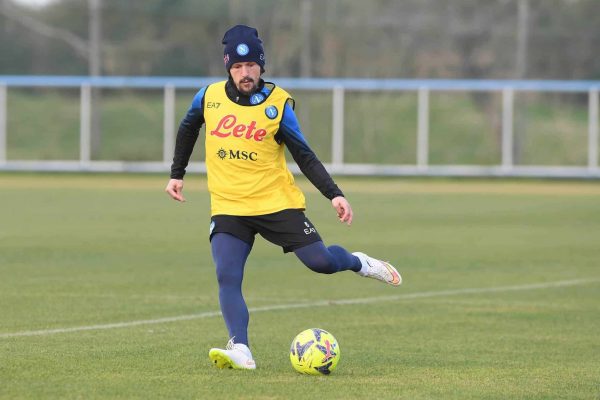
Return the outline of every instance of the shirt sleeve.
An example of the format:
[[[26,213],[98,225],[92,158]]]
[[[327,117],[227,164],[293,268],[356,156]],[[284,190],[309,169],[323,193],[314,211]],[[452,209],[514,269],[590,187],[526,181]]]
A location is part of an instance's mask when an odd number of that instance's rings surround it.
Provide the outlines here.
[[[326,198],[331,199],[339,196],[343,196],[343,192],[340,190],[315,154],[309,146],[300,129],[298,121],[292,107],[286,103],[284,110],[279,130],[275,138],[279,143],[283,142],[287,148],[302,172],[309,180]]]
[[[199,130],[205,122],[203,112],[204,95],[207,87],[204,87],[198,91],[193,100],[189,109],[180,124],[176,139],[173,162],[171,166],[171,179],[183,179],[194,147],[199,135]]]

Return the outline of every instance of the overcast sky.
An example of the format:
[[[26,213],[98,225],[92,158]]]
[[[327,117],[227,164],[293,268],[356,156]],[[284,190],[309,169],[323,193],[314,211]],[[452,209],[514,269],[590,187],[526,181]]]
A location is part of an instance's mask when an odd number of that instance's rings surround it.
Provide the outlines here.
[[[13,0],[16,2],[21,4],[30,6],[35,7],[43,6],[56,0]]]

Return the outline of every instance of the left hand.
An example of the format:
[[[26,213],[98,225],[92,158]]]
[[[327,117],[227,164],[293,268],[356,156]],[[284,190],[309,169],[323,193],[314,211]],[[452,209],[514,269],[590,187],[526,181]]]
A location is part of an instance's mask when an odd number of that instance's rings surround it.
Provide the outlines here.
[[[333,206],[336,210],[338,217],[342,223],[347,223],[347,225],[351,225],[353,217],[353,212],[351,207],[348,201],[342,196],[338,196],[331,200]]]

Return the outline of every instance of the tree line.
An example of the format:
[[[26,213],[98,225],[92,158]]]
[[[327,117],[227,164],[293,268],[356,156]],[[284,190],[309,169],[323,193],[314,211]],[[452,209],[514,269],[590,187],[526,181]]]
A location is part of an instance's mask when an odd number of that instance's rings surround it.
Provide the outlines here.
[[[240,23],[256,27],[264,43],[267,60],[266,71],[271,76],[342,77],[375,78],[600,79],[600,0],[370,0],[56,0],[43,7],[31,8],[11,0],[0,0],[0,74],[84,75],[91,73],[105,75],[224,76],[221,39],[228,27]],[[97,68],[89,68],[96,61]]]

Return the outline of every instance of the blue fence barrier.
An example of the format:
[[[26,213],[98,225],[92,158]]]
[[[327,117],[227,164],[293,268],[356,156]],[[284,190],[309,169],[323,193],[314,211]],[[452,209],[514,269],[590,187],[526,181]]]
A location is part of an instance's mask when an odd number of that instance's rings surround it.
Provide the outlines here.
[[[289,90],[332,91],[332,115],[331,162],[325,166],[336,174],[430,175],[443,176],[519,176],[600,178],[600,171],[598,163],[598,117],[600,81],[514,80],[377,79],[268,78]],[[17,76],[5,75],[0,77],[0,170],[117,171],[154,172],[168,170],[175,140],[175,91],[179,89],[196,89],[223,79],[222,77],[131,77],[115,76],[107,77],[69,76]],[[536,92],[581,93],[588,95],[587,164],[579,166],[527,166],[515,165],[513,158],[514,148],[514,92]],[[431,92],[442,92],[447,91],[482,92],[499,92],[502,97],[502,125],[501,162],[497,166],[459,165],[431,165],[429,161],[429,96]],[[92,100],[91,89],[95,87],[125,89],[162,89],[164,93],[164,126],[163,161],[153,162],[97,161],[90,158]],[[80,88],[80,159],[63,161],[7,160],[7,94],[8,88]],[[354,164],[344,161],[344,103],[345,93],[355,91],[387,92],[392,91],[411,91],[417,93],[416,163],[411,165]],[[190,166],[191,171],[205,171],[204,163],[195,163]]]

